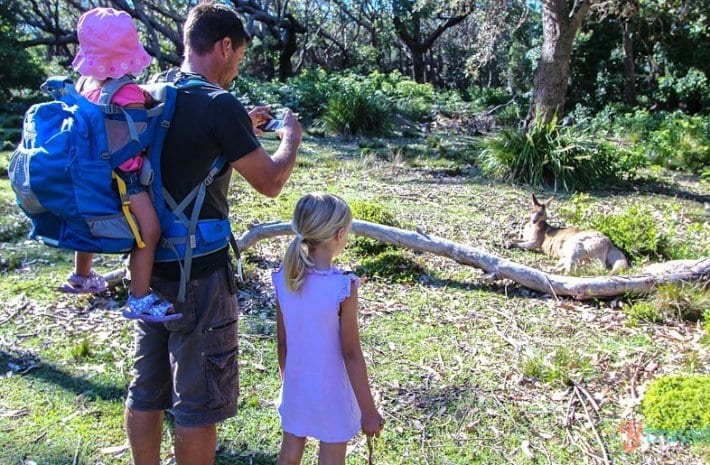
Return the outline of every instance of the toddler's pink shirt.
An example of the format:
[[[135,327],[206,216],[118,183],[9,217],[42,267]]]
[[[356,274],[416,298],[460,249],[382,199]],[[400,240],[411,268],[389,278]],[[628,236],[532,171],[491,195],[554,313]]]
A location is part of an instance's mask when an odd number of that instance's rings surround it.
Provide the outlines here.
[[[140,87],[134,83],[130,83],[121,87],[113,96],[111,103],[124,107],[131,104],[145,104],[145,97]],[[118,166],[119,169],[126,172],[131,172],[140,170],[143,164],[143,155],[138,155],[127,160]],[[101,88],[97,87],[82,94],[89,100],[95,103],[99,101],[101,93]]]

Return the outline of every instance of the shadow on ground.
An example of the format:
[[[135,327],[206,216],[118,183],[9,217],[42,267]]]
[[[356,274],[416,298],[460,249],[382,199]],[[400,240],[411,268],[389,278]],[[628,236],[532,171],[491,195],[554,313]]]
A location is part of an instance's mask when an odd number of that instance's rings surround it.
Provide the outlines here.
[[[85,378],[71,374],[59,368],[35,358],[29,358],[16,355],[0,350],[0,372],[4,373],[10,371],[19,373],[23,376],[29,377],[53,384],[65,390],[77,394],[92,395],[99,399],[107,401],[125,398],[126,388],[85,379]]]

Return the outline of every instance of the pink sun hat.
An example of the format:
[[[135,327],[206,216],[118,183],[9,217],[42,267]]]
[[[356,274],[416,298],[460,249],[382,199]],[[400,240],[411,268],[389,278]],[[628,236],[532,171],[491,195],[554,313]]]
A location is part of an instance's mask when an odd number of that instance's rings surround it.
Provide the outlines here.
[[[152,59],[140,42],[135,26],[131,17],[128,13],[111,8],[95,8],[86,12],[80,17],[77,27],[77,34],[79,41],[79,50],[72,63],[73,68],[81,74],[100,80],[108,78],[119,78],[127,74],[139,75],[150,63]]]

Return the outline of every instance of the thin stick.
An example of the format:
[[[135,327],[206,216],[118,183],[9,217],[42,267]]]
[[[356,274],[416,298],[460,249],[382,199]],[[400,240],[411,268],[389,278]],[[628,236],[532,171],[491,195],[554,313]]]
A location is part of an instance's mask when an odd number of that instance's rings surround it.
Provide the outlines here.
[[[79,439],[76,450],[74,456],[73,460],[72,465],[78,465],[79,461],[80,452],[81,444],[81,439]]]
[[[575,385],[574,390],[575,394],[579,399],[585,412],[588,421],[602,452],[604,464],[609,465],[612,463],[609,460],[607,451],[603,442],[599,434],[597,429],[592,420],[588,410],[585,403],[582,398],[582,395]]]

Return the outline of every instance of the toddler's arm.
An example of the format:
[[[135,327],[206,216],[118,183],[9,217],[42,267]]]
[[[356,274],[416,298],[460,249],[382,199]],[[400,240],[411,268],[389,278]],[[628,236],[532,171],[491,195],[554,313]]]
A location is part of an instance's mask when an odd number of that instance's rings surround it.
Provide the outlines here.
[[[374,403],[368,379],[366,366],[362,352],[360,343],[357,319],[357,304],[358,300],[357,285],[352,282],[350,296],[340,304],[340,324],[342,353],[350,381],[361,412],[361,424],[363,432],[367,435],[379,434],[383,426],[383,420]]]

